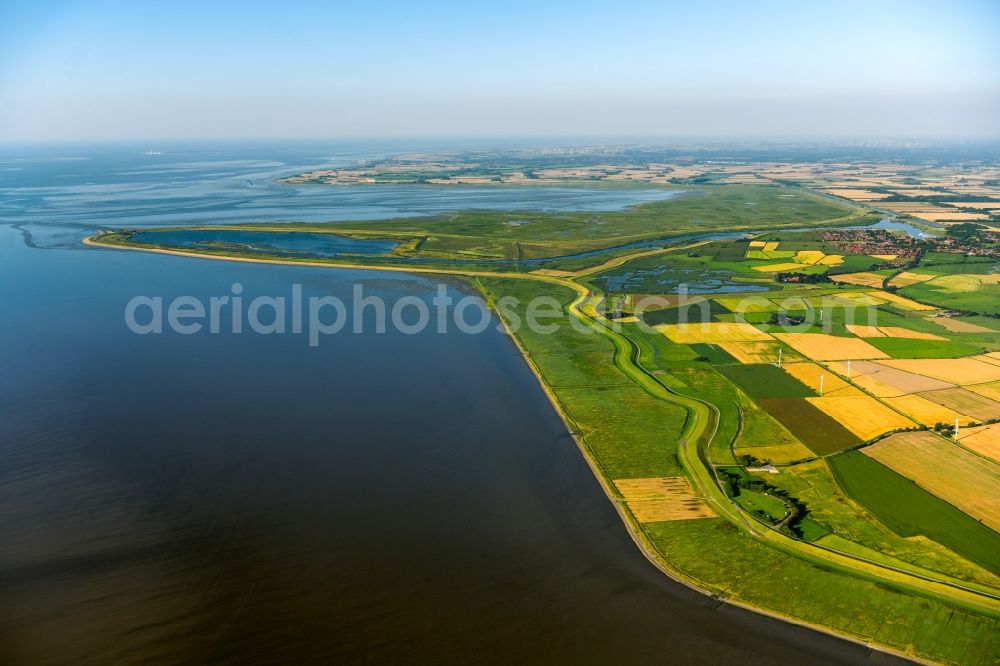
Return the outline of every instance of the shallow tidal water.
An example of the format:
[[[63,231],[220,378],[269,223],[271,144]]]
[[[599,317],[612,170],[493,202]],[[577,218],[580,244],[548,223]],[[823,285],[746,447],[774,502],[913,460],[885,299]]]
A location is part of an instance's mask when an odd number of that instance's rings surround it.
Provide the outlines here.
[[[134,296],[226,295],[238,281],[246,297],[287,295],[296,282],[307,294],[348,296],[356,282],[391,303],[406,296],[431,299],[437,282],[402,274],[251,265],[90,248],[77,244],[84,228],[99,228],[90,203],[65,192],[56,219],[4,200],[9,224],[0,226],[0,610],[0,664],[406,662],[816,664],[869,662],[866,648],[719,604],[667,579],[643,558],[511,341],[492,327],[482,334],[436,333],[337,334],[310,348],[303,335],[199,334],[134,335],[124,325],[124,305]],[[107,191],[122,191],[122,176],[97,170],[80,177]],[[219,176],[218,188],[229,198],[237,185]],[[197,171],[201,189],[216,177]],[[173,201],[176,216],[188,205]]]

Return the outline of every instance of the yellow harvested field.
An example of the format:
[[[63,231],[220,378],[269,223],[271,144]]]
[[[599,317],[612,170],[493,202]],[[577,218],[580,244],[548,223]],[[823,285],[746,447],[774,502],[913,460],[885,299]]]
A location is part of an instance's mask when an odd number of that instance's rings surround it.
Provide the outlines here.
[[[844,263],[844,259],[843,255],[825,255],[818,263],[819,265],[834,266],[840,265]]]
[[[623,479],[613,482],[639,523],[710,518],[716,515],[693,491],[686,477],[661,477],[657,478]]]
[[[982,395],[962,388],[940,390],[921,394],[926,398],[960,413],[967,415],[980,422],[985,421],[1000,419],[1000,403]]]
[[[856,201],[870,201],[884,199],[890,197],[890,194],[872,192],[867,190],[855,189],[826,189],[825,192],[832,195]]]
[[[833,276],[830,278],[833,282],[851,284],[870,287],[881,287],[885,276],[883,276],[868,272],[853,273]]]
[[[781,242],[766,242],[763,247],[763,252],[771,252],[776,250]]]
[[[935,306],[925,305],[891,292],[883,291],[873,291],[868,294],[889,302],[898,307],[908,310],[936,310]]]
[[[781,333],[773,335],[776,339],[788,345],[809,359],[820,361],[831,361],[861,359],[877,359],[888,358],[888,354],[857,338],[850,338],[818,333]]]
[[[762,248],[767,244],[763,241],[750,241],[749,246],[751,248]]]
[[[958,333],[998,333],[995,330],[960,319],[947,317],[934,317],[929,320],[951,332]]]
[[[970,385],[963,387],[968,390],[993,400],[1000,401],[1000,381],[994,382],[980,384]]]
[[[775,363],[778,358],[778,350],[780,346],[778,342],[771,340],[770,341],[730,342],[719,343],[717,345],[743,364]]]
[[[873,254],[872,257],[886,261],[891,261],[897,258],[899,256],[895,254]]]
[[[886,334],[881,331],[878,327],[861,325],[847,324],[845,326],[849,332],[859,337],[866,338],[871,338],[886,337]]]
[[[980,291],[983,285],[999,284],[1000,280],[1000,274],[985,274],[981,275],[969,274],[958,274],[938,277],[933,280],[933,284],[936,288],[948,291],[957,292],[967,292]]]
[[[858,292],[845,292],[831,297],[835,305],[843,304],[847,306],[876,306],[884,304],[884,300],[872,296],[866,293]]]
[[[709,322],[699,323],[666,324],[654,327],[673,342],[680,344],[705,343],[712,343],[771,340],[771,336],[761,331],[748,323]]]
[[[939,221],[959,221],[982,220],[990,218],[987,214],[981,213],[953,212],[944,211],[942,212],[916,212],[910,213],[915,217],[928,221],[934,222]]]
[[[976,358],[958,358],[956,359],[895,359],[880,361],[881,365],[937,379],[954,384],[961,385],[985,383],[1000,380],[1000,367]]]
[[[955,384],[897,369],[887,367],[876,362],[866,361],[855,361],[848,372],[848,363],[832,363],[827,365],[838,373],[846,377],[856,385],[878,397],[892,397],[926,391],[942,390],[955,387]]]
[[[903,287],[927,281],[933,279],[938,276],[905,271],[892,278],[889,284],[896,287]]]
[[[947,205],[964,208],[972,208],[988,210],[1000,209],[1000,202],[994,201],[980,201],[978,202],[948,202]]]
[[[1000,464],[1000,424],[989,424],[960,430],[958,440],[961,445]]]
[[[825,255],[822,251],[810,250],[797,251],[793,261],[803,264],[812,265],[819,263],[825,256]]]
[[[856,395],[864,395],[861,391],[847,382],[831,371],[815,363],[804,362],[783,364],[782,369],[787,373],[819,393],[820,387],[820,377],[823,376],[823,397],[838,397]]]
[[[892,435],[872,446],[863,448],[862,452],[911,480],[924,489],[951,504],[995,530],[1000,531],[1000,466],[972,453],[932,433],[924,431]]]
[[[863,440],[867,441],[892,430],[915,427],[917,424],[883,404],[878,400],[869,396],[859,396],[829,397],[810,397],[805,399]]]
[[[783,263],[769,264],[753,267],[755,271],[764,272],[774,272],[772,273],[792,271],[808,267],[807,265],[793,262],[785,262]]]
[[[954,424],[957,418],[962,425],[972,423],[975,419],[955,411],[945,406],[927,399],[917,394],[911,394],[897,397],[883,398],[886,403],[922,424],[926,426],[931,427],[938,423]]]
[[[915,339],[926,340],[936,340],[940,341],[948,339],[935,334],[917,331],[901,327],[891,326],[884,326],[878,328],[885,336],[893,338]]]

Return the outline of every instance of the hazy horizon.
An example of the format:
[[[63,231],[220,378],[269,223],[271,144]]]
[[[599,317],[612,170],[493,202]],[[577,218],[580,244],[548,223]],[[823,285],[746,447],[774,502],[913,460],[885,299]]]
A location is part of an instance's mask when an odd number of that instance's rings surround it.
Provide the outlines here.
[[[990,2],[840,3],[824,7],[772,1],[751,7],[731,2],[669,7],[647,3],[630,5],[627,13],[588,3],[513,4],[488,9],[447,2],[416,6],[394,2],[380,7],[302,3],[289,7],[181,2],[159,7],[116,2],[55,2],[42,6],[0,5],[0,141],[48,141],[348,138],[547,138],[654,137],[721,139],[996,139],[1000,134],[1000,46],[994,36],[1000,24],[1000,6]]]

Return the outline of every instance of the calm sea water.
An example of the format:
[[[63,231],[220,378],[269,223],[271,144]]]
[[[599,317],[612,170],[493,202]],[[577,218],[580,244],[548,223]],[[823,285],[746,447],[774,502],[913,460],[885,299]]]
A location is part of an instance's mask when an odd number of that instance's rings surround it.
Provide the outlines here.
[[[311,348],[297,335],[134,335],[124,326],[123,309],[132,296],[223,295],[238,281],[246,295],[285,295],[296,282],[309,294],[348,296],[356,283],[392,302],[409,295],[430,300],[436,283],[410,275],[236,264],[80,247],[85,231],[107,225],[148,226],[195,220],[315,220],[423,213],[473,205],[571,208],[626,205],[646,193],[495,191],[283,189],[268,182],[277,174],[359,158],[360,148],[231,146],[143,156],[152,147],[45,147],[5,152],[0,161],[0,627],[0,664],[397,662],[670,663],[862,663],[869,656],[864,648],[717,604],[665,579],[639,553],[511,342],[502,333],[338,334]]]

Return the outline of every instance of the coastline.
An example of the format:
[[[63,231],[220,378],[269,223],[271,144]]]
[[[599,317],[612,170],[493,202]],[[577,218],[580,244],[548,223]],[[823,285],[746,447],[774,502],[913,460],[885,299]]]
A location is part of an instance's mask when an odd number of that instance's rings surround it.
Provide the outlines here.
[[[737,599],[720,595],[673,566],[655,547],[635,519],[618,498],[611,485],[611,481],[586,443],[577,433],[572,418],[568,415],[520,339],[513,332],[491,301],[490,308],[496,315],[555,410],[620,517],[630,537],[649,562],[670,579],[722,604],[726,604],[765,617],[772,618],[843,640],[868,649],[913,662],[927,664],[939,663],[915,654],[866,640]],[[458,270],[412,266],[369,265],[328,261],[300,261],[265,258],[240,257],[149,247],[101,243],[88,236],[82,241],[84,245],[101,248],[148,252],[199,259],[209,259],[247,263],[379,271],[389,272],[452,275],[469,278],[484,277],[544,282],[575,290],[579,296],[565,308],[570,311],[590,294],[584,285],[560,277],[535,274]],[[682,440],[683,448],[695,443],[700,436]],[[620,264],[634,257],[616,257],[610,261]],[[580,276],[590,273],[593,269],[585,269]],[[711,503],[713,499],[706,497],[706,501]]]

